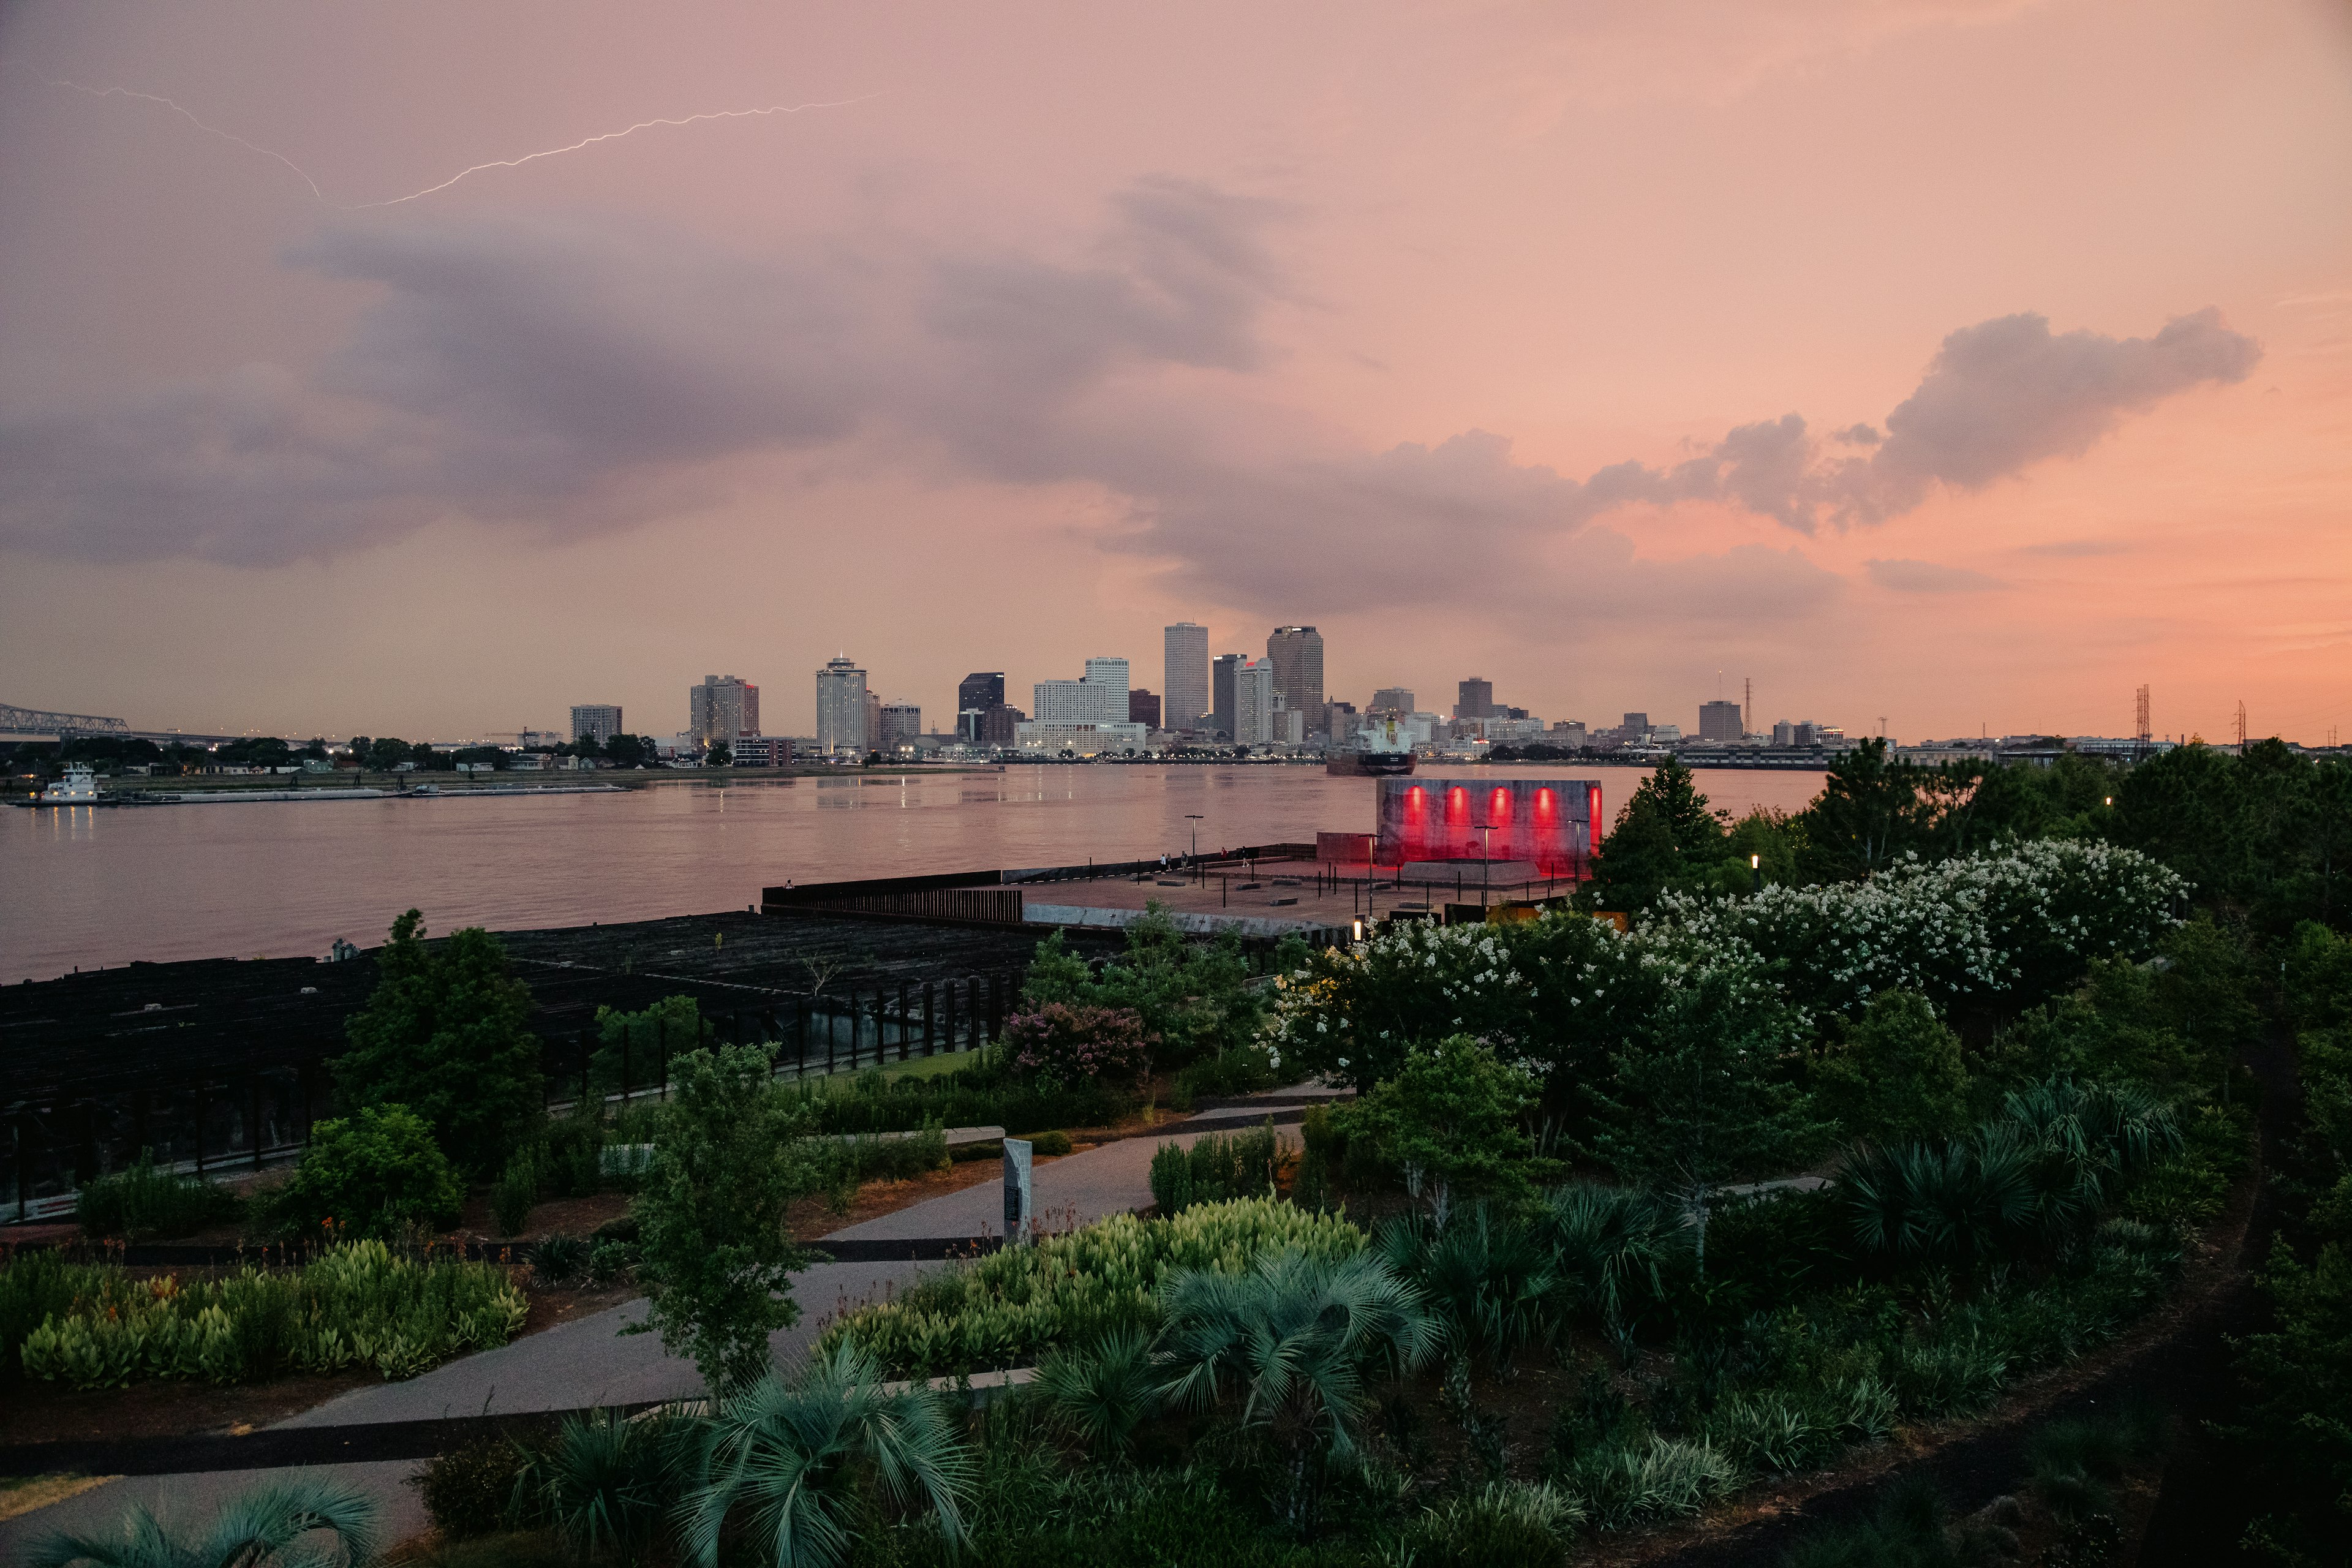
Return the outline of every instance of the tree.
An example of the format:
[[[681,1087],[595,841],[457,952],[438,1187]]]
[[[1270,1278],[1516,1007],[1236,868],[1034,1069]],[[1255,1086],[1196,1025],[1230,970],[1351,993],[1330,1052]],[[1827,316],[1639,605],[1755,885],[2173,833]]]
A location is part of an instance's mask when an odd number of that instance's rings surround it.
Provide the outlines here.
[[[1710,809],[1707,797],[1696,789],[1693,773],[1677,760],[1669,758],[1638,785],[1626,802],[1595,858],[1592,879],[1584,895],[1591,907],[1626,910],[1644,909],[1669,887],[1685,887],[1710,876],[1724,858],[1727,813]]]
[[[711,766],[728,766],[732,764],[731,746],[725,739],[719,739],[711,742],[705,758],[706,764]]]
[[[730,1521],[747,1536],[751,1559],[779,1568],[833,1568],[845,1560],[856,1540],[849,1527],[856,1504],[851,1467],[868,1465],[885,1495],[897,1506],[917,1505],[929,1511],[951,1552],[963,1541],[962,1504],[971,1491],[974,1466],[937,1396],[924,1387],[886,1394],[877,1365],[845,1343],[816,1357],[789,1384],[772,1373],[724,1397],[701,1432],[700,1483],[688,1502],[682,1532],[691,1561],[707,1568],[719,1563]]]
[[[352,1107],[394,1101],[408,1105],[429,1123],[443,1149],[462,1169],[478,1174],[498,1170],[543,1110],[539,1040],[524,1025],[533,1005],[528,988],[509,976],[506,951],[495,937],[480,928],[465,928],[428,947],[420,912],[410,909],[394,923],[389,942],[375,956],[380,979],[365,1010],[346,1021],[351,1051],[331,1063],[342,1100]]]
[[[396,1103],[362,1107],[353,1117],[319,1121],[297,1167],[273,1202],[278,1222],[299,1234],[314,1234],[330,1218],[356,1236],[392,1238],[412,1222],[445,1227],[457,1223],[464,1193],[425,1122],[406,1107]]]
[[[1685,966],[1667,980],[1660,998],[1636,1035],[1613,1055],[1614,1079],[1592,1091],[1606,1120],[1589,1141],[1591,1153],[1623,1173],[1679,1194],[1696,1224],[1698,1263],[1704,1271],[1704,1237],[1711,1198],[1716,1187],[1743,1176],[1769,1173],[1804,1152],[1827,1130],[1813,1118],[1809,1098],[1789,1080],[1787,1063],[1800,1035],[1796,1019],[1769,986],[1744,969],[1720,963]]]
[[[1884,738],[1867,738],[1833,762],[1822,793],[1803,813],[1811,872],[1824,879],[1858,879],[1892,864],[1905,852],[1921,847],[1921,769],[1893,756]]]
[[[1429,1047],[1411,1049],[1401,1069],[1363,1094],[1355,1105],[1340,1110],[1350,1137],[1365,1136],[1382,1159],[1468,1191],[1518,1191],[1528,1184],[1526,1163],[1534,1145],[1519,1121],[1538,1100],[1537,1085],[1529,1075],[1499,1060],[1491,1046],[1457,1034]]]
[[[1024,998],[1032,1007],[1054,1004],[1133,1010],[1147,1034],[1159,1037],[1158,1066],[1177,1067],[1254,1042],[1265,1014],[1264,999],[1254,988],[1236,937],[1196,943],[1185,935],[1160,904],[1150,901],[1143,917],[1126,929],[1126,951],[1096,973],[1083,958],[1070,952],[1058,931],[1041,943],[1024,983]]]
[[[1969,1079],[1959,1038],[1937,1015],[1931,1002],[1916,992],[1884,991],[1872,997],[1862,1018],[1815,1069],[1825,1109],[1834,1113],[1845,1136],[1881,1142],[1943,1136],[1959,1130],[1969,1113]]]
[[[22,1561],[31,1568],[264,1568],[327,1561],[314,1552],[295,1553],[289,1550],[312,1531],[329,1531],[352,1568],[374,1557],[380,1507],[365,1494],[343,1483],[305,1477],[259,1484],[232,1497],[202,1530],[173,1531],[142,1503],[126,1509],[121,1528],[98,1538],[61,1531],[34,1543]]]
[[[414,749],[409,742],[397,738],[386,737],[373,740],[368,746],[363,765],[371,771],[389,772],[402,763],[413,760]]]
[[[652,755],[653,748],[645,738],[632,734],[617,733],[604,743],[604,754],[619,768],[635,768],[642,765]]]
[[[797,1321],[800,1309],[790,1293],[789,1276],[807,1264],[807,1253],[792,1240],[785,1223],[791,1203],[825,1189],[824,1173],[804,1141],[814,1123],[814,1109],[774,1093],[770,1048],[757,1044],[695,1050],[672,1063],[672,1101],[661,1123],[636,1208],[641,1223],[640,1277],[648,1286],[652,1307],[646,1328],[660,1333],[666,1349],[694,1360],[711,1391],[721,1394],[751,1383],[767,1368],[769,1333]]]

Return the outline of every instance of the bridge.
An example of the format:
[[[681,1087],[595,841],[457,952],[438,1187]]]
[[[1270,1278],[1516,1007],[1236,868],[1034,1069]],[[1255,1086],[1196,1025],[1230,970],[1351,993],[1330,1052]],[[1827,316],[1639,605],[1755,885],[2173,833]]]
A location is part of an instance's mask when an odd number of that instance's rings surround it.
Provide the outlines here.
[[[95,735],[127,737],[132,734],[126,721],[120,718],[37,710],[0,703],[0,736],[31,737],[64,739]]]

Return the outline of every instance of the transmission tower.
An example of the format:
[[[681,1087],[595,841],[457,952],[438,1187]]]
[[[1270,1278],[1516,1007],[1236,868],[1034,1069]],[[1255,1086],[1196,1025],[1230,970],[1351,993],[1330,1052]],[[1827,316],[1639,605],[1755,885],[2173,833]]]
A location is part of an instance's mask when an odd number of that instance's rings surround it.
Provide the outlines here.
[[[2248,731],[2247,710],[2242,699],[2236,705],[2234,725],[2238,753],[2242,756],[2246,745]]]
[[[1753,721],[1752,705],[1752,678],[1743,678],[1743,734],[1752,734],[1756,732]]]
[[[2150,749],[2152,736],[2149,686],[2143,684],[2137,688],[2136,700],[2135,756],[2145,757]]]

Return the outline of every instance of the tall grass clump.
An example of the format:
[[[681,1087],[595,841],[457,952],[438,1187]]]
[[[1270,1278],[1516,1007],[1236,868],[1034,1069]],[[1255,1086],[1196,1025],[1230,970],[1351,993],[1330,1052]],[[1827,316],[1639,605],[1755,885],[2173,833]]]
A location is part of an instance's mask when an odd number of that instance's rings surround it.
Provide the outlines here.
[[[1161,1215],[1171,1217],[1194,1205],[1266,1195],[1276,1187],[1284,1155],[1278,1136],[1270,1124],[1264,1128],[1230,1134],[1208,1134],[1198,1138],[1189,1150],[1174,1142],[1162,1143],[1155,1152],[1150,1170],[1150,1184]]]
[[[117,1173],[92,1178],[79,1189],[77,1213],[85,1234],[94,1237],[121,1237],[137,1240],[186,1237],[215,1221],[234,1220],[243,1210],[239,1198],[201,1177],[155,1166],[150,1151],[142,1151],[138,1161]]]

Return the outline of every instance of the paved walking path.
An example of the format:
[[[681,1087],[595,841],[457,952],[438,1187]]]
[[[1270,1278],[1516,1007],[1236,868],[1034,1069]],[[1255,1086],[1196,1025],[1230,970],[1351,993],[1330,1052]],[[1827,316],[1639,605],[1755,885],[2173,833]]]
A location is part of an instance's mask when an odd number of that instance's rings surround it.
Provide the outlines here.
[[[656,1334],[624,1335],[621,1330],[643,1320],[646,1304],[641,1299],[443,1365],[414,1380],[361,1387],[277,1425],[296,1429],[478,1415],[555,1411],[699,1395],[702,1384],[691,1363],[667,1355]],[[1202,1121],[1247,1127],[1267,1112],[1237,1104],[1201,1114],[1185,1132],[1126,1139],[1040,1164],[1034,1174],[1039,1219],[1058,1228],[1150,1205],[1148,1164],[1163,1141],[1189,1145],[1203,1133]],[[209,1514],[226,1496],[296,1471],[268,1469],[126,1478],[0,1525],[0,1562],[12,1560],[34,1541],[57,1529],[112,1531],[126,1507],[140,1501],[189,1517]],[[803,1310],[800,1322],[771,1337],[778,1364],[793,1364],[834,1312],[902,1287],[940,1263],[819,1263],[793,1278],[794,1295]],[[828,1239],[896,1239],[1002,1234],[1002,1188],[987,1182],[835,1232]],[[386,1540],[418,1534],[427,1523],[414,1489],[404,1483],[417,1465],[396,1462],[318,1467],[314,1473],[345,1480],[375,1496],[386,1508]],[[1312,1089],[1276,1091],[1292,1100]]]

